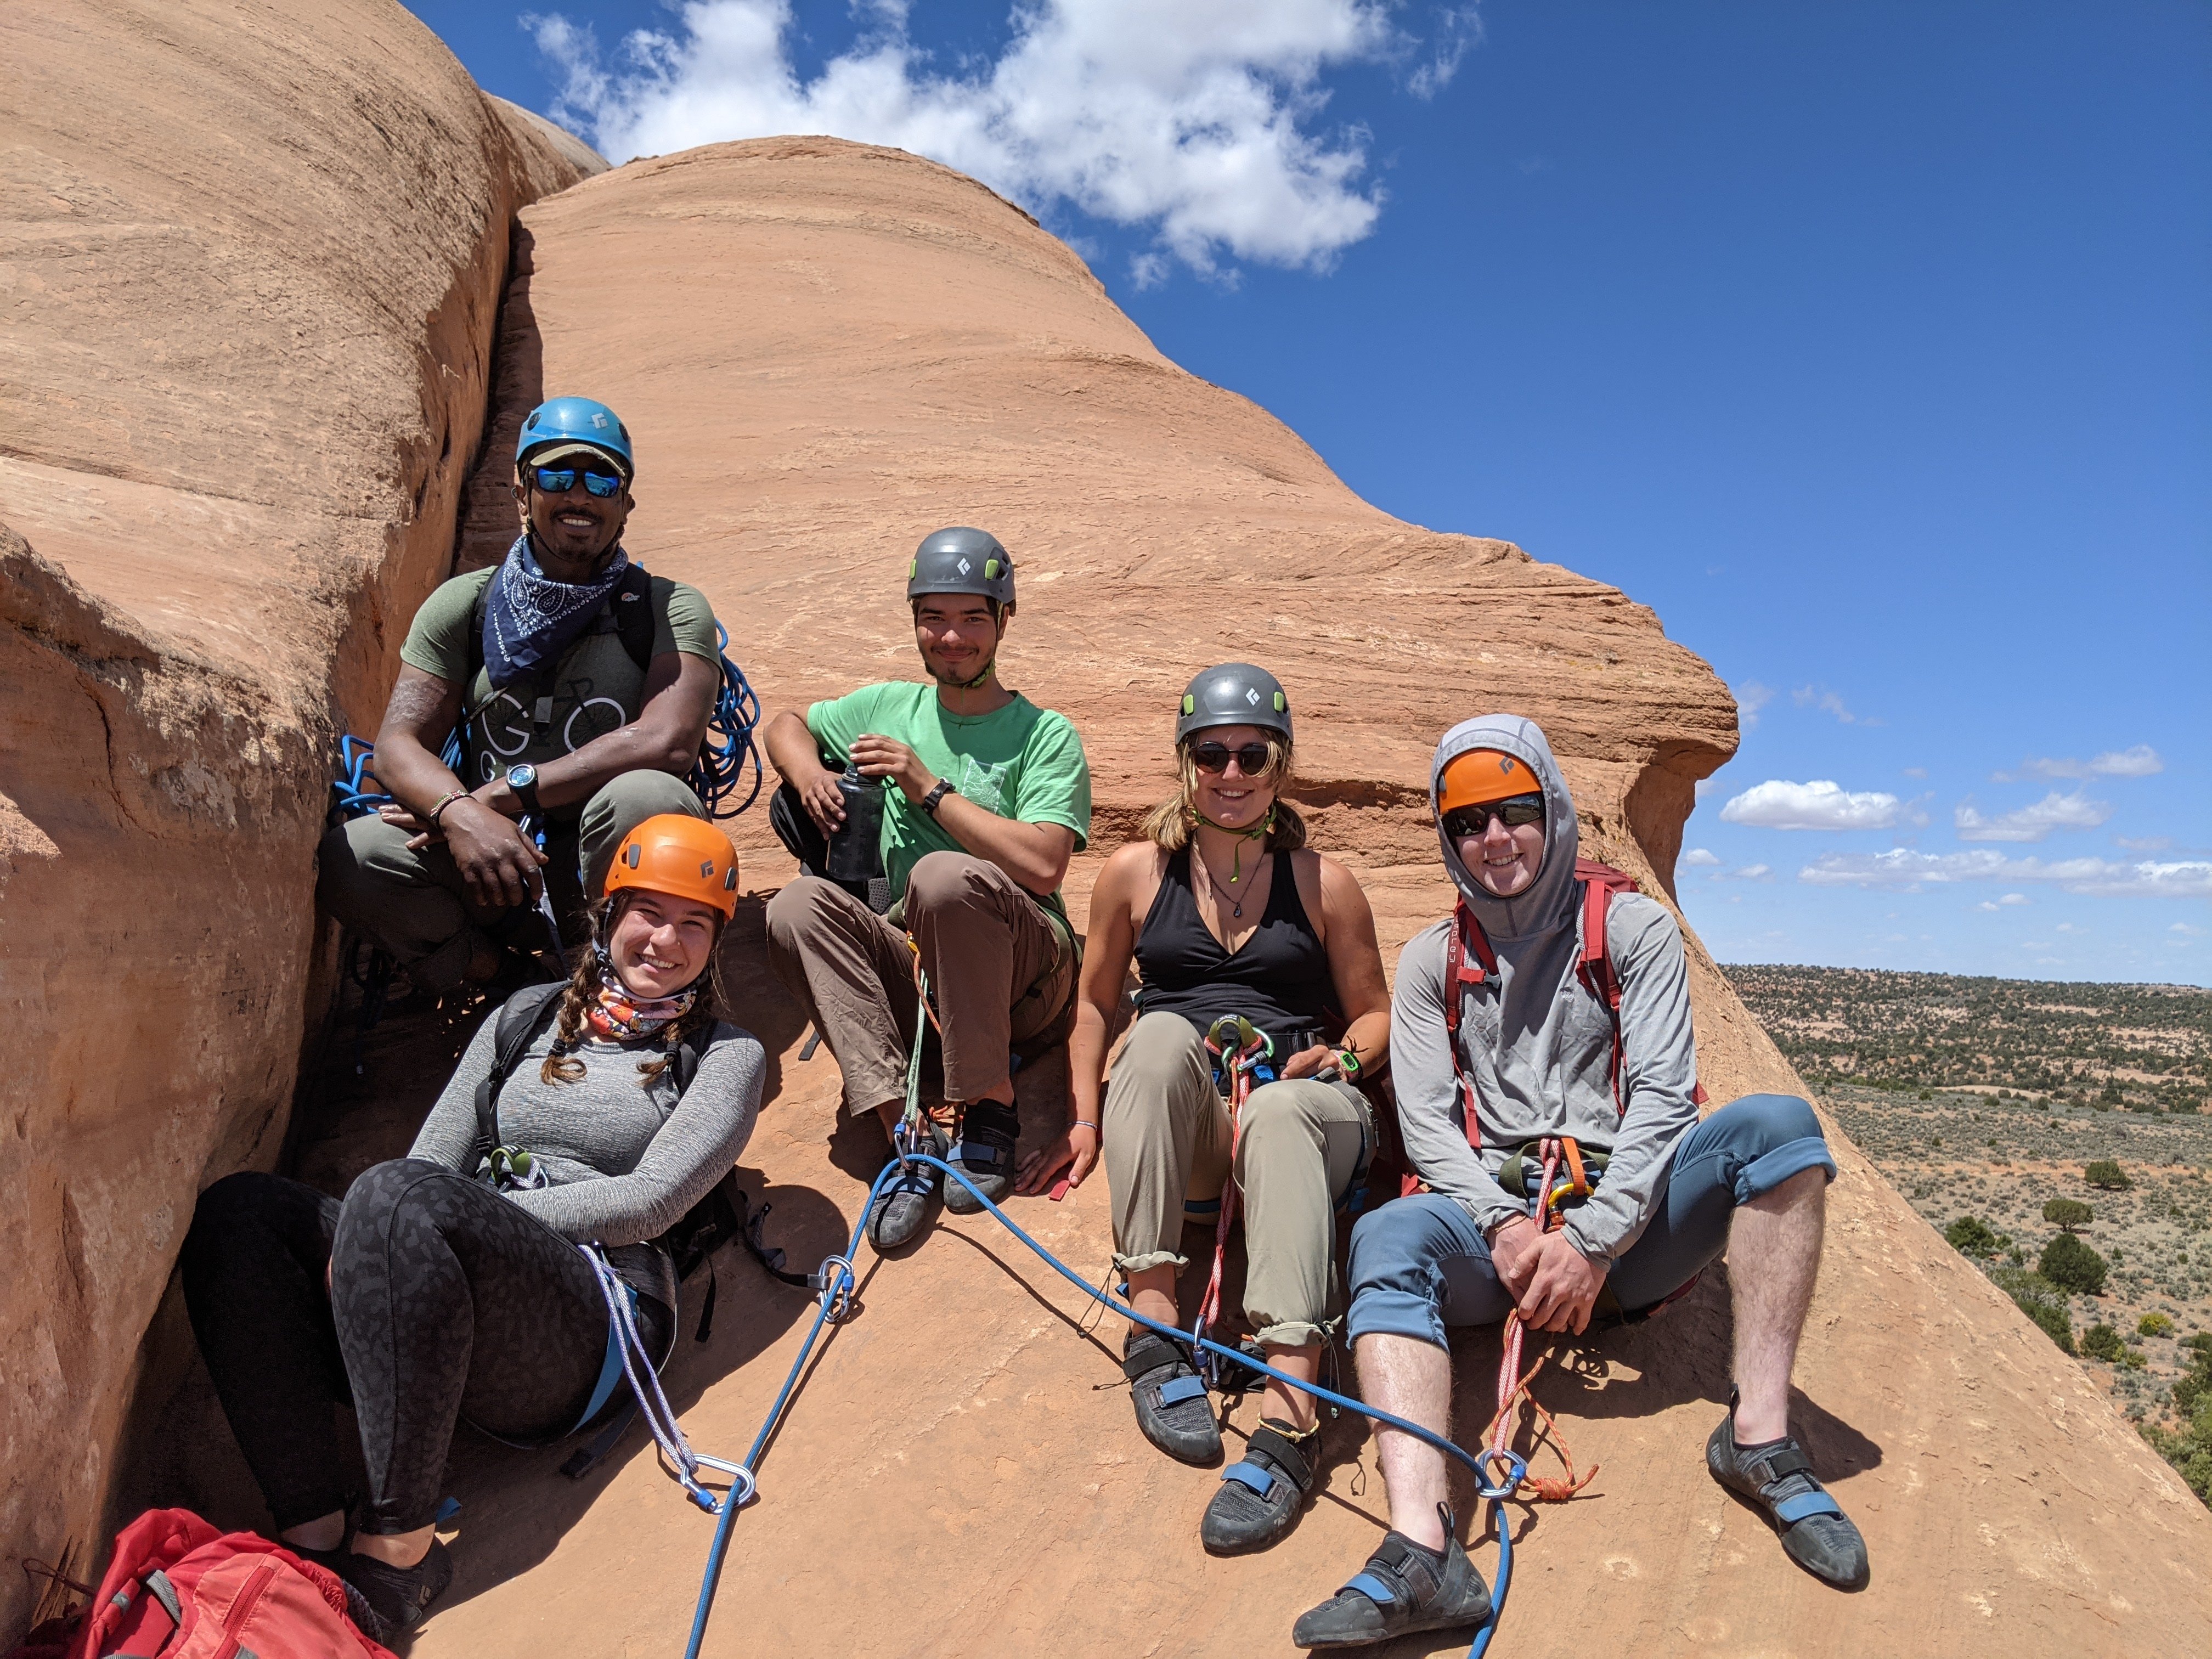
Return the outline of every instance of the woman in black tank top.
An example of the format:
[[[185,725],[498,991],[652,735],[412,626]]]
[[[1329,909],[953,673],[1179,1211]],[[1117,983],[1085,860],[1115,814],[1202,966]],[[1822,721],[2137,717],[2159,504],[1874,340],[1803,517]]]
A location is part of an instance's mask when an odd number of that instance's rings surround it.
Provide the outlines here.
[[[1074,1116],[1066,1135],[1024,1164],[1022,1190],[1040,1190],[1063,1170],[1076,1185],[1103,1154],[1112,1194],[1117,1264],[1137,1312],[1182,1329],[1193,1322],[1176,1297],[1181,1269],[1202,1294],[1214,1263],[1213,1225],[1232,1182],[1247,1247],[1243,1316],[1274,1367],[1310,1381],[1343,1296],[1335,1261],[1335,1214],[1352,1206],[1374,1143],[1371,1113],[1357,1087],[1387,1061],[1389,1002],[1369,904],[1348,870],[1305,847],[1305,824],[1280,794],[1291,775],[1292,723],[1284,688],[1262,669],[1228,663],[1200,674],[1184,694],[1176,735],[1180,786],[1103,869],[1095,885],[1070,1054]],[[1319,1475],[1318,1422],[1311,1396],[1270,1380],[1258,1426],[1201,1519],[1201,1540],[1221,1554],[1264,1548],[1290,1531]],[[1124,1357],[1140,1431],[1160,1449],[1188,1462],[1210,1463],[1221,1451],[1218,1428],[1190,1346],[1135,1326]],[[1206,1034],[1224,1018],[1244,1020],[1272,1045],[1237,1118],[1210,1060]],[[1132,960],[1142,976],[1138,1017],[1105,1079],[1107,1052]],[[1225,1340],[1231,1306],[1211,1334]]]

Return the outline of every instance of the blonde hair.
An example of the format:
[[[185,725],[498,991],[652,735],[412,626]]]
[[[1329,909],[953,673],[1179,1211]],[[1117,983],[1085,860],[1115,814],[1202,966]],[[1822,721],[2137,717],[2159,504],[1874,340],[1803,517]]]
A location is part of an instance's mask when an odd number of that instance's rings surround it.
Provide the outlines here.
[[[1198,772],[1190,750],[1206,728],[1202,728],[1177,748],[1178,782],[1176,792],[1151,810],[1140,824],[1139,834],[1170,852],[1182,851],[1192,840],[1198,821],[1195,803]],[[1293,753],[1290,739],[1270,731],[1265,739],[1268,753],[1267,765],[1253,781],[1267,785],[1276,791],[1270,824],[1261,844],[1264,851],[1296,850],[1305,847],[1308,831],[1301,815],[1282,795],[1292,775]]]
[[[588,1010],[597,1003],[601,984],[598,957],[636,889],[624,889],[602,901],[592,911],[591,944],[577,952],[577,959],[562,997],[554,1041],[540,1070],[541,1080],[550,1085],[574,1083],[586,1076],[586,1066],[573,1052],[584,1040]],[[727,921],[717,911],[707,968],[692,984],[699,993],[686,1012],[658,1032],[665,1051],[657,1058],[639,1062],[641,1088],[662,1074],[672,1063],[675,1049],[688,1037],[710,1028],[717,1018],[722,998],[719,950]]]

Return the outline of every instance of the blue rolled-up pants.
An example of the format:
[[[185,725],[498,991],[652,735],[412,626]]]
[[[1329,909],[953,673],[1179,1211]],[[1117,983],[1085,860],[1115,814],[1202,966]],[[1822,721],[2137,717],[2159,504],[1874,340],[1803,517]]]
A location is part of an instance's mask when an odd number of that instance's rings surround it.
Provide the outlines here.
[[[1796,1097],[1762,1094],[1744,1097],[1705,1118],[1677,1142],[1656,1208],[1637,1242],[1610,1266],[1607,1282],[1620,1309],[1631,1316],[1665,1300],[1724,1252],[1733,1210],[1808,1169],[1821,1168],[1832,1181],[1837,1169],[1810,1104]],[[1462,1204],[1442,1194],[1424,1194],[1394,1200],[1361,1218],[1352,1231],[1348,1272],[1352,1297],[1346,1327],[1348,1340],[1382,1332],[1448,1346],[1447,1327],[1478,1327],[1502,1322],[1514,1304],[1495,1271],[1487,1242]]]

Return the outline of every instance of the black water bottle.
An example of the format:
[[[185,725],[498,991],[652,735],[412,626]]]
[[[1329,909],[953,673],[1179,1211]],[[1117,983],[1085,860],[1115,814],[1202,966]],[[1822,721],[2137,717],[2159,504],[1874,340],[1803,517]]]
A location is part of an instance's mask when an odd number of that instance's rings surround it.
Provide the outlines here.
[[[837,781],[845,815],[843,823],[830,838],[826,872],[830,879],[842,882],[866,881],[882,874],[879,849],[884,801],[883,781],[862,775],[856,764],[849,763]]]

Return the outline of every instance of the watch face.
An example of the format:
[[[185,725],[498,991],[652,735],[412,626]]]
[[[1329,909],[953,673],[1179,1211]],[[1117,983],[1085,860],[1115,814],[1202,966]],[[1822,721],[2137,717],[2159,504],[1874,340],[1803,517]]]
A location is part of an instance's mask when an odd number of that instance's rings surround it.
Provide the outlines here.
[[[527,763],[522,763],[511,768],[506,775],[506,780],[510,788],[520,789],[533,787],[537,781],[537,773],[534,766]]]

